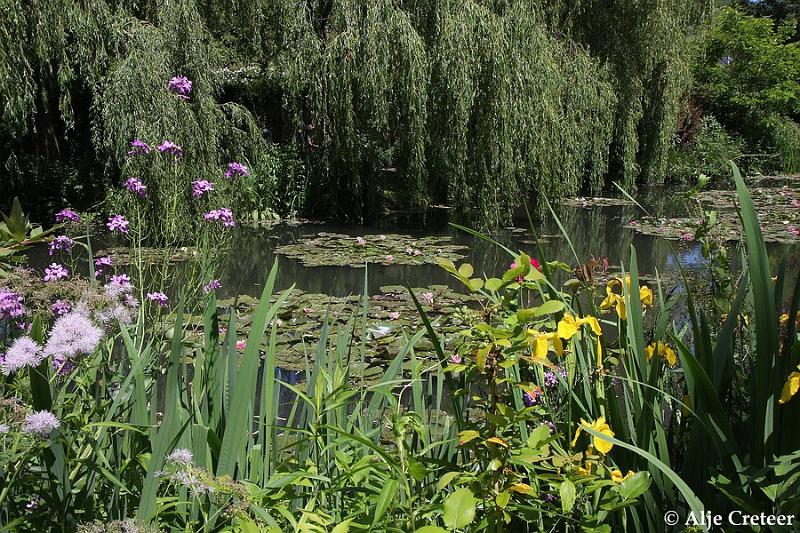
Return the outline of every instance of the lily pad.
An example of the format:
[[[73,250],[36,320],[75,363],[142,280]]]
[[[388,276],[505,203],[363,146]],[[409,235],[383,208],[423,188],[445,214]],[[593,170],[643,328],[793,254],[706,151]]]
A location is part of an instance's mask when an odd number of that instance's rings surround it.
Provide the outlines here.
[[[280,246],[276,249],[276,253],[299,260],[304,266],[341,266],[364,267],[366,263],[389,265],[393,264],[408,265],[437,264],[437,256],[455,260],[463,258],[466,246],[453,244],[449,236],[437,236],[415,237],[400,234],[355,236],[323,232],[314,235],[303,237],[297,242]]]
[[[583,208],[605,207],[631,205],[635,205],[634,202],[626,198],[598,197],[576,197],[574,198],[563,199],[563,203],[569,206]]]
[[[183,262],[199,260],[201,257],[200,252],[195,248],[191,247],[169,248],[160,248],[144,247],[137,251],[141,256],[135,255],[131,249],[127,247],[115,247],[101,250],[95,254],[98,257],[107,256],[111,258],[115,266],[124,266],[134,264],[138,261],[140,256],[144,264],[157,264],[164,263],[173,264]]]

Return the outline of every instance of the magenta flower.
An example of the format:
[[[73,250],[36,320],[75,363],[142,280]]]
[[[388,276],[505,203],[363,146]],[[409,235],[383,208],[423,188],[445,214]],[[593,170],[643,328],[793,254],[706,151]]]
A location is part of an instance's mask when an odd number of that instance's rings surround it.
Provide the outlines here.
[[[246,347],[247,344],[245,340],[237,340],[235,344],[237,352],[238,351],[243,351],[247,348]]]
[[[208,294],[213,291],[221,288],[221,285],[220,280],[216,279],[212,279],[211,281],[206,284],[203,288],[203,293]]]
[[[213,210],[204,214],[204,219],[208,221],[221,221],[224,227],[235,227],[235,222],[231,210],[227,208],[221,208],[223,209]]]
[[[141,198],[146,198],[146,187],[140,179],[134,177],[130,177],[125,183],[125,188],[129,191],[136,194]]]
[[[47,267],[45,268],[45,272],[44,281],[46,282],[55,281],[67,278],[69,275],[69,271],[62,265],[56,263],[52,263]]]
[[[795,208],[800,208],[800,199],[793,199],[791,203],[791,206]]]
[[[112,266],[113,262],[111,257],[105,256],[101,257],[99,257],[95,259],[95,266],[99,267],[104,266]]]
[[[70,302],[60,299],[51,305],[51,310],[54,315],[58,316],[62,316],[69,312],[73,308]]]
[[[787,229],[792,234],[797,237],[800,237],[800,228],[794,225],[789,225]]]
[[[127,151],[128,155],[141,155],[148,154],[151,150],[150,146],[149,146],[140,139],[136,138],[130,144],[131,150]]]
[[[80,223],[81,219],[80,215],[74,211],[70,209],[63,209],[55,214],[55,219],[57,223],[71,222],[76,223]]]
[[[23,427],[23,432],[35,434],[41,437],[48,437],[52,431],[60,427],[60,422],[56,416],[51,412],[46,410],[41,410],[28,415],[25,420]]]
[[[198,198],[202,197],[205,193],[214,190],[214,183],[206,180],[197,180],[192,182],[192,195],[194,198]]]
[[[362,246],[366,245],[366,241],[363,237],[359,236],[357,238],[356,236],[356,241],[357,245]]]
[[[23,297],[15,292],[5,289],[0,288],[0,320],[9,320],[21,317],[26,313],[23,305]]]
[[[110,231],[114,232],[118,232],[122,234],[127,234],[129,231],[129,223],[124,216],[120,215],[113,215],[110,216],[106,225]]]
[[[432,292],[423,292],[421,296],[422,299],[424,303],[428,305],[432,305],[434,302],[434,296]]]
[[[165,140],[162,144],[158,146],[158,150],[163,153],[167,153],[172,155],[176,157],[182,157],[183,153],[182,148],[178,145],[171,141]]]
[[[127,287],[131,286],[131,280],[129,276],[125,274],[121,274],[119,275],[115,275],[110,277],[109,284],[117,285],[121,287]]]
[[[393,311],[388,314],[389,319],[392,320],[396,320],[400,318],[400,313],[396,311]]]
[[[693,240],[693,236],[692,234],[687,232],[687,233],[682,234],[681,237],[682,240],[688,242]]]
[[[192,90],[192,83],[187,77],[183,76],[175,76],[169,80],[168,86],[170,91],[177,94],[180,97],[185,100],[188,100],[188,96]]]
[[[394,256],[390,254],[385,257],[385,262],[388,263],[392,263],[394,259]]]
[[[249,175],[249,171],[248,167],[240,163],[236,162],[230,162],[224,175],[228,179],[235,177],[241,177]]]
[[[28,336],[16,339],[7,351],[0,367],[0,371],[6,376],[16,372],[26,367],[36,367],[41,361],[43,357],[41,347]]]
[[[62,235],[55,238],[49,245],[49,255],[53,256],[55,252],[60,250],[66,252],[71,250],[75,243],[72,239],[64,235]]]
[[[147,298],[151,301],[155,302],[160,306],[166,308],[168,305],[168,297],[162,292],[155,292],[151,293],[147,293]]]
[[[461,355],[457,353],[453,353],[452,355],[451,353],[450,359],[451,363],[457,364],[461,363],[463,359]]]

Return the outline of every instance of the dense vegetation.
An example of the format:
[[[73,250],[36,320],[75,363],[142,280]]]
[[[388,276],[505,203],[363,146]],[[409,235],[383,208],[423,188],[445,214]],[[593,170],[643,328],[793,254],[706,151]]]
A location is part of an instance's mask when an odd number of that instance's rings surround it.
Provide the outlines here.
[[[221,2],[208,0],[49,2],[15,0],[0,9],[0,97],[3,119],[0,129],[0,157],[4,163],[3,198],[23,193],[38,207],[91,206],[131,174],[143,180],[164,205],[178,205],[174,184],[201,178],[213,181],[231,160],[246,164],[254,176],[236,209],[243,213],[299,210],[371,219],[385,207],[410,208],[445,202],[491,226],[506,219],[523,197],[551,197],[598,190],[611,181],[656,183],[663,180],[680,101],[689,88],[688,46],[704,14],[704,2],[663,0],[600,2],[474,1],[380,2],[330,1]],[[162,164],[137,167],[126,156],[133,138],[155,146],[168,139],[192,154],[192,161],[171,172]],[[189,96],[168,91],[167,80],[183,75],[193,82]]]
[[[305,380],[299,384],[276,374],[276,347],[280,317],[293,289],[274,294],[278,264],[268,274],[260,300],[250,311],[217,301],[217,258],[229,232],[224,217],[212,221],[198,244],[203,257],[187,275],[166,274],[157,287],[140,243],[145,227],[116,216],[107,227],[130,240],[133,263],[128,266],[91,254],[91,232],[77,214],[63,211],[57,237],[29,223],[18,205],[0,226],[0,250],[8,260],[33,243],[49,240],[52,253],[68,259],[68,268],[51,264],[42,280],[23,270],[6,271],[0,281],[0,322],[6,350],[0,362],[0,531],[270,531],[411,531],[434,533],[449,531],[669,531],[665,510],[674,510],[683,524],[697,523],[706,511],[791,516],[799,512],[800,434],[794,427],[800,405],[799,280],[782,265],[771,268],[755,210],[737,170],[745,270],[733,273],[720,249],[709,253],[717,303],[699,308],[702,289],[684,278],[685,292],[640,282],[636,249],[620,275],[610,275],[602,262],[587,263],[579,272],[562,263],[507,250],[513,262],[499,277],[478,276],[469,263],[439,262],[475,299],[476,306],[460,310],[462,327],[447,340],[439,320],[428,319],[439,305],[432,293],[407,293],[417,316],[403,330],[402,346],[370,381],[364,363],[369,306],[381,304],[365,296],[335,335],[329,333],[330,307],[322,321],[320,341],[304,348]],[[76,276],[75,249],[89,250],[89,279]],[[716,240],[700,227],[693,236],[711,251]],[[416,348],[428,342],[427,356]]]

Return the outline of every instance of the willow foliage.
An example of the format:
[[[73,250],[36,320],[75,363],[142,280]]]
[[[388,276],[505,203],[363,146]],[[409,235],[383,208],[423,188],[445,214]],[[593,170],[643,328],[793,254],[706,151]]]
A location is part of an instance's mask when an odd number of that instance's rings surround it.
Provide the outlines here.
[[[479,218],[486,226],[506,222],[522,200],[599,190],[611,180],[658,181],[664,178],[666,153],[681,98],[688,84],[684,45],[703,13],[703,0],[544,1],[540,0],[256,0],[166,0],[162,2],[124,0],[44,1],[6,0],[0,15],[0,94],[4,119],[0,131],[0,147],[8,169],[20,153],[52,159],[90,160],[93,170],[114,184],[131,173],[143,179],[154,196],[147,219],[156,221],[151,233],[171,238],[190,228],[199,208],[188,196],[190,179],[219,177],[226,162],[239,159],[255,170],[256,178],[241,191],[225,186],[220,201],[262,208],[275,199],[284,168],[275,161],[275,148],[262,140],[265,106],[279,107],[281,139],[304,158],[309,178],[302,193],[307,209],[361,219],[377,217],[386,207],[421,208],[431,202],[452,204],[460,214]],[[186,157],[179,166],[155,156],[148,162],[126,157],[127,143],[135,137],[156,145],[166,138],[183,146]],[[231,97],[224,73],[243,70],[260,79],[248,88],[248,109]],[[165,90],[167,79],[186,74],[195,84],[188,103]],[[112,193],[110,204],[121,210],[127,203]],[[69,157],[60,153],[61,145],[71,147]]]

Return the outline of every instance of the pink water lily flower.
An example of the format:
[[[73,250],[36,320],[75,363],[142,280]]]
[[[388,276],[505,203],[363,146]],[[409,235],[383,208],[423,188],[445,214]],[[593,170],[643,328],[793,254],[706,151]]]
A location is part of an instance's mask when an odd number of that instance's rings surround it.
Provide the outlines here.
[[[394,256],[390,254],[386,256],[385,261],[388,263],[392,263],[394,259]]]
[[[366,241],[363,237],[359,236],[357,238],[356,236],[356,241],[357,245],[362,246],[366,245]]]
[[[244,351],[246,348],[247,344],[245,340],[237,340],[235,344],[237,352],[238,351]]]
[[[390,312],[388,316],[390,320],[396,320],[400,317],[400,313],[396,311],[392,311],[394,312]]]
[[[423,292],[421,296],[422,299],[424,303],[428,305],[432,305],[434,302],[434,296],[432,292]]]

